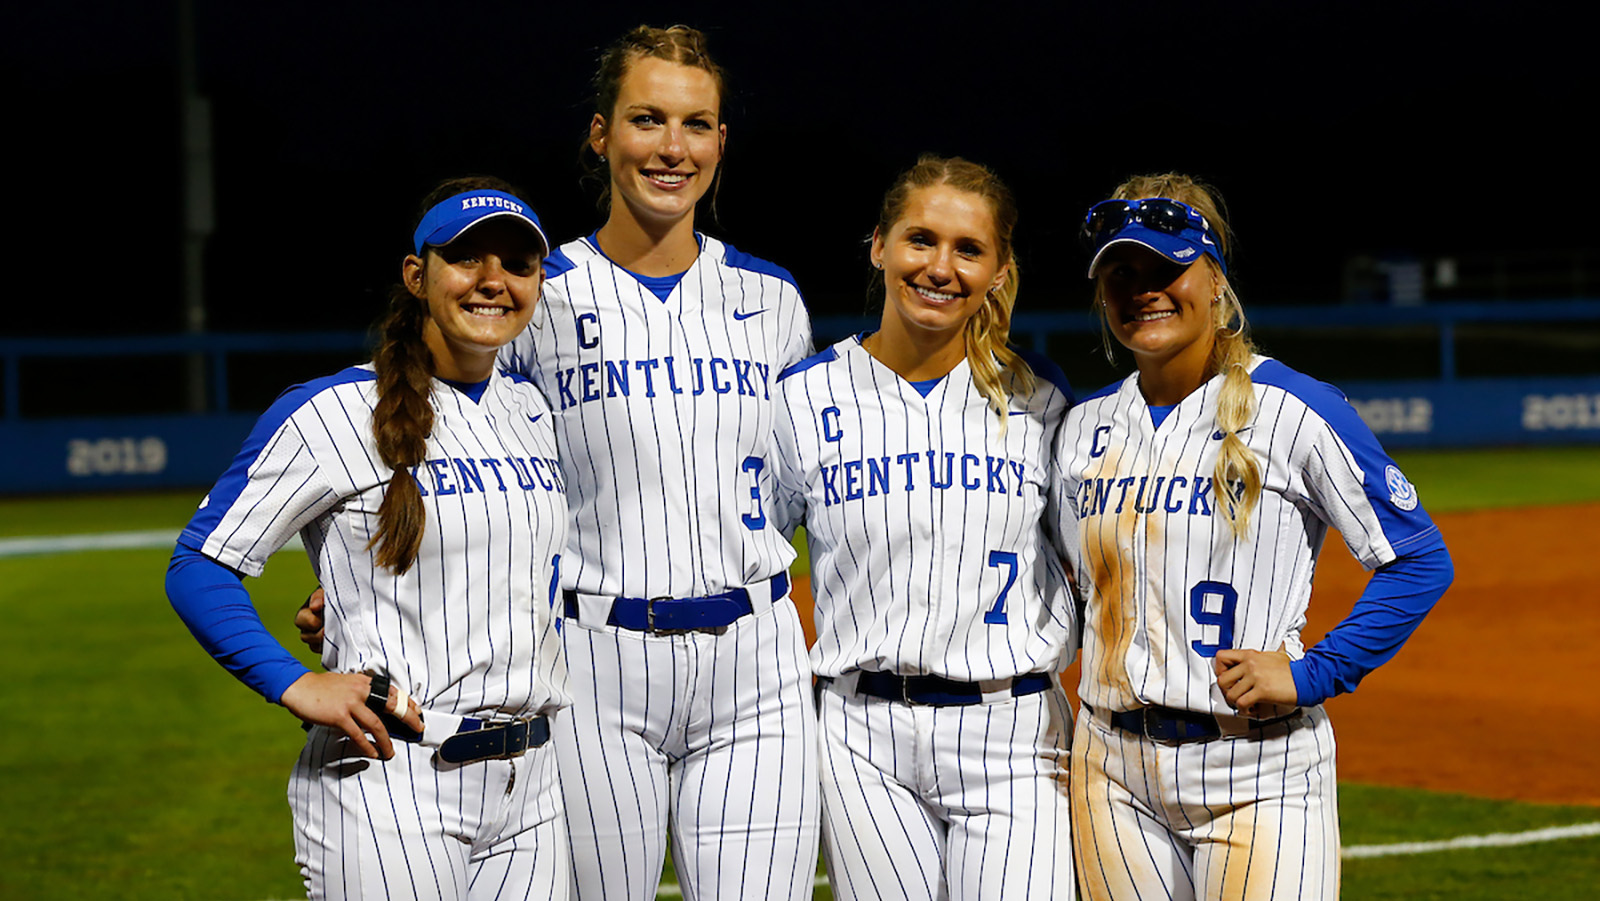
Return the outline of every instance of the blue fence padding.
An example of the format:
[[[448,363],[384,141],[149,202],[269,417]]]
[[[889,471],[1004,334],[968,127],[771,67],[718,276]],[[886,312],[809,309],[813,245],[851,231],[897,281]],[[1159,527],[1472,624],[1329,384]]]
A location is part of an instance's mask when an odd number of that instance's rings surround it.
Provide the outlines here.
[[[4,378],[4,414],[0,421],[0,493],[208,486],[225,469],[253,424],[256,412],[232,413],[226,407],[229,355],[359,351],[368,338],[360,332],[312,332],[285,334],[220,334],[78,339],[0,339],[0,369]],[[1408,307],[1252,307],[1249,312],[1253,325],[1276,328],[1375,328],[1431,324],[1439,329],[1441,370],[1438,380],[1344,383],[1342,387],[1387,446],[1400,448],[1565,443],[1600,443],[1600,376],[1569,378],[1456,379],[1453,346],[1455,325],[1468,322],[1556,323],[1600,320],[1600,299],[1531,302],[1457,302]],[[213,407],[207,415],[29,421],[20,417],[20,396],[29,389],[20,378],[23,358],[103,359],[107,357],[197,354],[207,357]],[[1098,332],[1098,320],[1085,310],[1069,312],[1024,312],[1014,318],[1013,333],[1021,343],[1042,351],[1052,334]],[[818,337],[830,340],[877,325],[875,317],[820,317],[814,323]]]
[[[1600,443],[1600,376],[1595,377],[1459,379],[1454,381],[1415,380],[1384,382],[1349,382],[1338,385],[1387,448],[1455,447],[1511,445]]]
[[[139,417],[0,423],[0,494],[64,492],[209,486],[227,468],[255,421],[254,415],[221,414],[206,416]],[[1387,448],[1458,447],[1500,445],[1600,443],[1600,377],[1579,378],[1487,379],[1347,383],[1341,386]]]
[[[135,417],[9,422],[0,422],[0,493],[44,493],[210,486],[229,465],[258,417],[254,414],[219,414],[199,416]]]

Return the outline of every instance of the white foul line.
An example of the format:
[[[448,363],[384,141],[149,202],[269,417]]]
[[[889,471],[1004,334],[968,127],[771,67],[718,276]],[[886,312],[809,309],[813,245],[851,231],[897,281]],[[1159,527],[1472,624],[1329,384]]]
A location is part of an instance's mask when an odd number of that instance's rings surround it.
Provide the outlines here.
[[[0,539],[0,558],[95,550],[126,549],[141,549],[174,546],[178,533],[170,529],[156,530],[27,537]]]
[[[1517,833],[1497,833],[1426,842],[1409,842],[1379,845],[1359,845],[1343,848],[1342,855],[1345,859],[1418,854],[1472,848],[1513,846],[1600,835],[1600,822],[1539,829]]]
[[[1409,855],[1473,848],[1513,846],[1600,835],[1600,822],[1537,829],[1519,833],[1497,833],[1426,842],[1410,842],[1376,845],[1356,845],[1343,848],[1340,856],[1346,859]],[[655,897],[665,899],[683,898],[681,886],[668,882],[660,885]],[[825,877],[818,875],[813,884],[814,888],[826,887],[828,883]]]
[[[0,539],[0,558],[55,554],[99,550],[171,548],[175,545],[179,532],[169,529],[47,536],[34,536]],[[284,547],[288,549],[298,549],[302,547],[299,537],[295,535]]]

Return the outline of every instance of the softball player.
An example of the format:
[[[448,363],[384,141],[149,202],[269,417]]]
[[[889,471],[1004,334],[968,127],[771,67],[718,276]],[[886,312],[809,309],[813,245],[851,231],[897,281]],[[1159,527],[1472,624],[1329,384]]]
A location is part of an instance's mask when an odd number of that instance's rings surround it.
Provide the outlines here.
[[[480,179],[450,181],[430,195],[387,314],[373,363],[291,388],[268,410],[180,537],[166,583],[173,606],[212,655],[246,684],[305,720],[309,737],[288,785],[299,863],[311,898],[430,898],[567,897],[571,886],[568,848],[549,722],[570,700],[555,611],[559,557],[568,529],[551,412],[533,384],[493,370],[496,350],[522,330],[535,312],[548,245],[532,210],[500,182]],[[298,532],[326,594],[325,673],[310,673],[267,634],[240,580],[261,573],[270,555]]]
[[[1055,447],[1060,514],[1086,604],[1080,716],[1073,744],[1072,781],[1075,856],[1082,886],[1091,898],[1333,898],[1340,887],[1334,736],[1321,704],[1391,657],[1448,586],[1453,573],[1446,549],[1409,483],[1337,390],[1254,353],[1224,260],[1229,236],[1212,193],[1183,175],[1134,178],[1090,212],[1084,229],[1094,251],[1095,304],[1110,334],[1134,355],[1138,372],[1080,402],[1069,414]],[[1374,575],[1350,616],[1309,650],[1300,642],[1316,559],[1330,526]]]
[[[688,899],[809,899],[817,855],[815,718],[805,643],[785,574],[794,550],[764,512],[772,487],[770,444],[777,374],[811,353],[810,323],[789,273],[694,231],[694,207],[715,183],[727,133],[721,118],[722,76],[696,30],[640,27],[603,54],[587,148],[607,184],[610,216],[595,234],[559,247],[547,262],[545,296],[532,325],[501,354],[502,363],[535,379],[551,403],[573,524],[562,572],[566,646],[576,697],[555,738],[569,810],[577,894],[581,899],[646,899],[655,896],[670,831],[677,876]]]
[[[1010,193],[991,171],[965,160],[925,156],[886,195],[870,254],[883,275],[884,310],[879,331],[843,340],[780,375],[776,463],[779,485],[772,515],[791,530],[802,515],[811,551],[817,635],[811,658],[819,680],[822,750],[823,844],[835,896],[846,899],[1047,899],[1073,896],[1066,790],[1071,711],[1056,675],[1078,648],[1076,615],[1057,545],[1043,532],[1049,450],[1073,396],[1060,370],[1038,356],[1020,357],[1005,346],[1019,281],[1010,246],[1017,212]]]

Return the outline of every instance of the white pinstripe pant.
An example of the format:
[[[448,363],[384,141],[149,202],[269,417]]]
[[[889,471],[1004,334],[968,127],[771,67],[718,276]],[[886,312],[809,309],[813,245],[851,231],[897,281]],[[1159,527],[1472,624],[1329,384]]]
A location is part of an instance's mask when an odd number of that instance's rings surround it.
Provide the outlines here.
[[[1112,727],[1103,714],[1081,716],[1073,743],[1072,782],[1075,858],[1087,899],[1241,899],[1337,899],[1340,877],[1334,736],[1323,708],[1315,706],[1298,721],[1263,738],[1239,737],[1167,745]]]
[[[296,827],[296,857],[311,899],[412,899],[416,901],[542,899],[565,901],[570,895],[569,851],[554,752],[549,743],[518,758],[454,765],[435,761],[433,749],[395,740],[395,758],[383,762],[352,755],[342,734],[314,726],[289,781],[289,799]]]
[[[827,689],[821,690],[823,845],[835,896],[839,899],[949,899],[953,901],[1071,899],[1075,893],[1069,841],[1068,749],[1073,714],[1059,686],[1046,691],[986,704],[940,707],[916,706]]]
[[[675,868],[686,899],[797,901],[811,897],[817,856],[817,786],[816,726],[808,656],[796,609],[787,596],[763,612],[739,618],[723,635],[693,633],[658,636],[609,627],[591,630],[569,619],[563,628],[574,703],[553,731],[569,811],[576,896],[584,901],[645,901],[656,896],[670,828]]]

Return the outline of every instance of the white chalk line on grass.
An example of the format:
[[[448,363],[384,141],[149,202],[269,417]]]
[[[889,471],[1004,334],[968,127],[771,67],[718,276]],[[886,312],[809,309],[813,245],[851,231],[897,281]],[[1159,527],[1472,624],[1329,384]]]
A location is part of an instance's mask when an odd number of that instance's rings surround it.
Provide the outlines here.
[[[102,550],[173,548],[179,533],[169,529],[153,530],[46,536],[30,536],[0,539],[0,558],[43,555]],[[284,547],[292,549],[302,547],[297,535]]]
[[[1412,855],[1471,848],[1515,846],[1600,835],[1600,822],[1588,823],[1538,829],[1519,833],[1500,833],[1461,837],[1439,841],[1349,846],[1342,849],[1342,857],[1346,859]],[[662,883],[657,892],[656,898],[682,898],[682,889],[674,883]],[[826,878],[819,875],[814,882],[814,889],[828,886]]]
[[[1342,856],[1346,859],[1418,854],[1471,848],[1515,846],[1600,835],[1600,822],[1595,822],[1539,829],[1516,833],[1500,833],[1460,837],[1446,840],[1423,842],[1407,842],[1391,844],[1350,846],[1343,849]]]
[[[1499,833],[1428,842],[1409,842],[1379,845],[1360,845],[1345,847],[1341,854],[1345,859],[1411,855],[1469,848],[1513,846],[1600,835],[1600,822],[1539,829],[1517,833]],[[683,898],[681,887],[674,883],[662,883],[655,894],[657,898]],[[813,888],[822,888],[828,885],[826,878],[819,875],[814,879]]]

